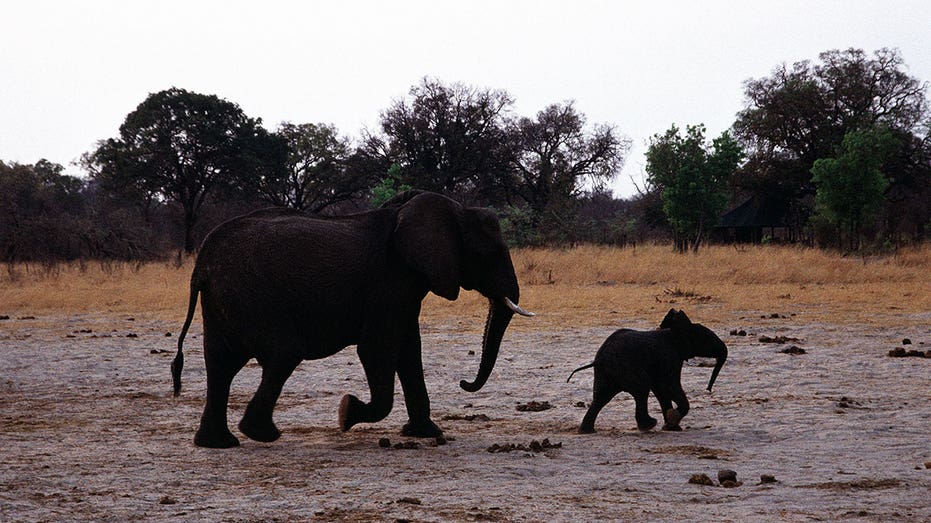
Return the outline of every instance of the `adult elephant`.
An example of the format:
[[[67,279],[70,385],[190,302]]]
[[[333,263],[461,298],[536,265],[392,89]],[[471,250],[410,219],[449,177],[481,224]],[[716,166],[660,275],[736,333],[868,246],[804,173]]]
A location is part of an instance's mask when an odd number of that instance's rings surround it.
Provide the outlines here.
[[[355,343],[370,389],[370,401],[366,404],[353,395],[343,396],[339,408],[339,426],[344,432],[359,422],[378,422],[392,410],[395,374],[401,383],[409,418],[401,433],[409,436],[432,437],[443,433],[430,418],[430,404],[424,380],[418,319],[423,299],[429,291],[455,301],[461,288],[480,291],[489,301],[480,365],[474,382],[460,381],[460,386],[471,393],[480,389],[493,371],[502,338],[514,312],[531,315],[518,306],[519,288],[507,246],[503,243],[496,215],[487,209],[466,207],[436,193],[409,191],[396,196],[378,210],[340,217],[321,217],[284,209],[262,210],[230,220],[214,229],[203,242],[192,274],[189,307],[172,366],[174,393],[178,396],[183,363],[182,342],[193,318],[198,292],[201,296],[208,395],[194,444],[205,447],[226,448],[240,444],[227,427],[227,409],[231,380],[253,356],[262,367],[261,382],[238,425],[242,433],[254,440],[270,442],[281,436],[271,417],[284,383],[302,360],[325,358]]]

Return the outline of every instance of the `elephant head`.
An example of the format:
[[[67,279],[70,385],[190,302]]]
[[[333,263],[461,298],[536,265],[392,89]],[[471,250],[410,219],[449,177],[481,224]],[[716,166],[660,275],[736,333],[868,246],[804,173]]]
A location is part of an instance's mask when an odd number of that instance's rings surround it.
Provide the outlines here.
[[[490,301],[482,345],[481,363],[474,382],[460,381],[460,387],[473,393],[483,386],[493,370],[504,333],[514,313],[533,316],[518,306],[520,295],[519,287],[507,246],[503,241],[496,215],[489,209],[466,207],[439,194],[416,191],[407,191],[386,202],[382,207],[398,207],[397,223],[394,233],[394,245],[400,257],[424,278],[430,290],[443,298],[454,300],[458,297],[460,288],[478,291]]]
[[[676,346],[680,353],[680,357],[684,360],[697,356],[702,357],[715,358],[716,362],[706,390],[711,391],[714,383],[727,358],[728,351],[723,341],[712,331],[703,325],[692,322],[682,310],[670,309],[660,325],[660,329],[670,329],[679,335],[684,342]]]

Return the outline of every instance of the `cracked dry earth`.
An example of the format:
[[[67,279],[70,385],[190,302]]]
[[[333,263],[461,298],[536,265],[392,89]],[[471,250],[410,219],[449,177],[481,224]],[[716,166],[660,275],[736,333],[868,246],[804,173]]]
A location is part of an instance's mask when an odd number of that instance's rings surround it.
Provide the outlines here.
[[[336,430],[338,401],[345,392],[368,397],[363,372],[351,347],[330,359],[304,362],[286,385],[275,416],[284,437],[268,445],[243,439],[243,446],[228,450],[199,449],[191,443],[206,390],[198,321],[188,340],[183,395],[173,399],[168,371],[179,325],[158,319],[132,318],[113,314],[12,319],[0,322],[0,521],[496,521],[640,520],[687,521],[931,521],[931,359],[887,357],[888,350],[908,334],[917,345],[931,342],[927,318],[912,319],[915,326],[890,328],[805,324],[794,318],[743,328],[797,338],[807,353],[789,355],[753,336],[728,336],[725,326],[715,326],[731,353],[712,394],[704,390],[710,370],[693,359],[682,372],[692,407],[680,433],[635,431],[632,398],[622,393],[600,413],[593,436],[574,433],[591,395],[591,372],[580,372],[567,384],[569,371],[587,362],[614,327],[508,332],[494,375],[481,391],[471,395],[458,388],[459,379],[473,377],[478,365],[480,332],[452,321],[423,327],[424,359],[435,419],[447,433],[447,444],[403,438],[397,434],[406,417],[400,393],[389,419],[344,433]],[[258,382],[260,369],[252,363],[235,379],[231,401],[231,428],[237,422]],[[736,470],[739,487],[690,484],[689,477],[701,473],[715,479],[720,469]],[[517,405],[548,402],[550,409],[518,411]],[[761,475],[771,475],[776,481],[760,484]],[[650,328],[644,320],[624,326]],[[651,399],[652,415],[659,417],[657,404]]]

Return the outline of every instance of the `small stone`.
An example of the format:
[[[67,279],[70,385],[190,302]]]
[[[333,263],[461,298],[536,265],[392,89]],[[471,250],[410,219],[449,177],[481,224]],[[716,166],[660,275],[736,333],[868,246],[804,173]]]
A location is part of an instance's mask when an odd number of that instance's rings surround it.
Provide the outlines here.
[[[905,357],[906,355],[906,350],[901,347],[897,347],[889,351],[888,356],[891,357]]]
[[[468,355],[472,356],[475,355],[475,351],[473,350],[469,350],[468,353]]]
[[[575,402],[575,407],[580,408],[584,408],[586,407],[586,403],[584,401],[580,401],[576,403]]]
[[[128,338],[138,338],[138,335],[134,333],[130,333],[125,336]]]
[[[925,462],[924,465],[926,469],[931,469],[931,461],[927,461],[929,462]]]
[[[701,474],[693,474],[688,481],[688,483],[693,484],[705,485],[709,486],[713,486],[714,484],[710,477],[703,473]]]
[[[733,488],[738,487],[742,485],[742,482],[729,480],[724,480],[726,481],[721,482],[721,486],[725,488]]]
[[[908,345],[912,344],[912,341],[908,338],[904,338],[902,341],[902,345]]]
[[[763,484],[768,484],[775,483],[777,482],[776,478],[772,475],[766,474],[762,474],[760,477],[760,483]]]
[[[164,496],[160,499],[159,504],[164,505],[170,505],[177,504],[177,500],[166,495],[167,496]]]
[[[166,337],[171,337],[172,335],[172,333],[171,332],[167,332],[163,335]]]
[[[383,437],[378,440],[378,446],[381,448],[389,448],[391,445],[390,439],[386,437]]]
[[[721,469],[718,473],[718,481],[723,484],[723,482],[727,481],[731,481],[736,482],[737,478],[737,472],[729,469]]]
[[[396,502],[398,503],[402,503],[416,505],[421,505],[422,501],[418,498],[410,497],[403,497]]]

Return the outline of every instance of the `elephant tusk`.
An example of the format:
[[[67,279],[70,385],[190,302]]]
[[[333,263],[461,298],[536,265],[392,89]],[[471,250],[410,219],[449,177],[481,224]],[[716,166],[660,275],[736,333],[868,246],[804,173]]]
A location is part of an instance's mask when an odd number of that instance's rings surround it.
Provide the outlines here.
[[[527,311],[523,309],[516,304],[512,302],[509,298],[505,297],[504,300],[505,304],[514,312],[523,316],[532,317],[537,315],[532,312]]]

